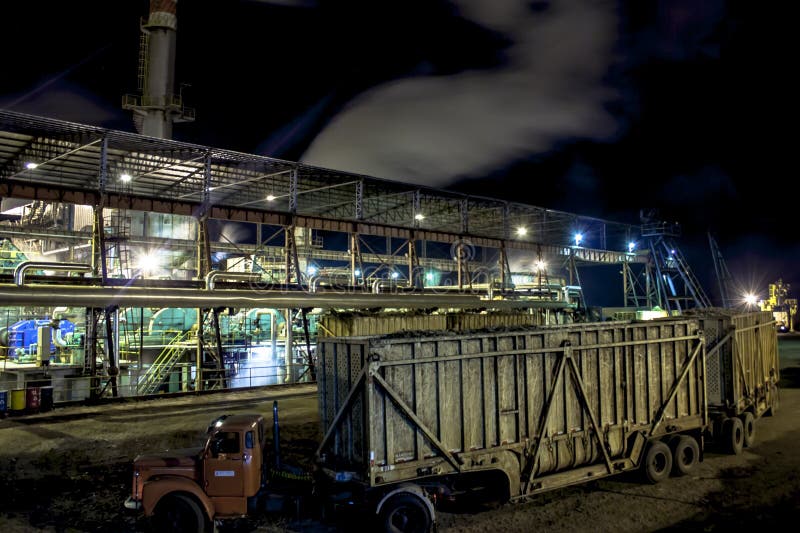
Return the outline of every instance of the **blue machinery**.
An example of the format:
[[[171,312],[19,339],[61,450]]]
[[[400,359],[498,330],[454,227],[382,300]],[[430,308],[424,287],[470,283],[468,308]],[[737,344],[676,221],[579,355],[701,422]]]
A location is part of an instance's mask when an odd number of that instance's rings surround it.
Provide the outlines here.
[[[57,347],[65,347],[71,342],[75,332],[75,324],[68,320],[54,320],[46,319],[30,319],[17,322],[8,328],[7,335],[8,357],[12,359],[22,358],[27,355],[35,354],[40,343],[44,342],[48,344],[50,354],[55,353]],[[40,333],[46,332],[48,338],[40,339]]]

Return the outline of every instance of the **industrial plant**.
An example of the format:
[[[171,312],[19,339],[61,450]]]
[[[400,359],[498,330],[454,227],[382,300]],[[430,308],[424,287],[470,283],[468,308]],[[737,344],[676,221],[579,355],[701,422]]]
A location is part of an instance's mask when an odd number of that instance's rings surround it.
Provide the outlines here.
[[[195,114],[175,89],[176,1],[152,2],[148,19],[142,20],[137,93],[123,95],[122,107],[131,111],[139,135],[0,110],[0,255],[2,262],[0,342],[3,363],[0,389],[9,391],[8,410],[27,405],[22,391],[43,387],[49,404],[89,399],[255,386],[314,379],[317,337],[412,330],[462,330],[480,327],[568,323],[590,319],[662,316],[711,303],[674,242],[680,227],[649,216],[636,226],[523,204],[417,186],[260,156],[170,140],[174,122],[193,121]],[[580,274],[585,265],[618,265],[619,305],[604,316],[586,303]]]
[[[636,225],[171,139],[175,122],[193,122],[195,113],[175,87],[176,0],[151,0],[149,17],[141,23],[138,93],[122,96],[122,108],[131,111],[136,133],[0,109],[0,415],[47,425],[48,417],[36,416],[68,405],[137,404],[122,420],[156,420],[138,409],[138,400],[165,398],[197,403],[174,417],[207,415],[200,395],[270,387],[270,392],[295,389],[280,399],[302,403],[294,447],[314,446],[313,470],[283,462],[277,400],[273,402],[271,436],[264,415],[221,399],[198,448],[173,447],[184,435],[161,441],[169,444],[170,452],[130,455],[148,436],[120,437],[125,447],[99,465],[103,484],[113,464],[118,508],[136,512],[161,531],[211,531],[226,521],[253,518],[278,509],[327,519],[343,509],[365,509],[376,531],[432,531],[442,503],[469,501],[476,493],[503,503],[636,470],[648,484],[693,473],[707,449],[738,455],[755,444],[755,422],[780,408],[777,331],[794,331],[797,302],[781,279],[770,286],[768,299],[740,293],[710,233],[719,300],[714,303],[680,249],[681,226],[643,209]],[[603,270],[603,292],[615,295],[614,306],[598,305],[589,295]],[[51,441],[32,451],[31,465],[45,464],[54,445]]]

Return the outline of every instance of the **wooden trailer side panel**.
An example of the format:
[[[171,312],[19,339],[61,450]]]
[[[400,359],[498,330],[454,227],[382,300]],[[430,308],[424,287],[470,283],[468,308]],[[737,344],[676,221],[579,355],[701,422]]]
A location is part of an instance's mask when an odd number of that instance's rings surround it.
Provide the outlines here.
[[[779,365],[776,330],[772,313],[768,311],[741,313],[725,309],[694,311],[692,315],[698,317],[706,339],[708,354],[708,386],[709,406],[730,415],[737,415],[748,410],[753,410],[756,416],[770,407],[779,379]]]
[[[371,484],[394,482],[415,477],[490,467],[483,460],[495,460],[507,449],[518,472],[527,468],[532,478],[625,456],[632,431],[660,433],[702,426],[704,418],[703,360],[697,320],[672,319],[661,321],[546,326],[499,333],[493,332],[413,338],[320,339],[324,374],[341,372],[345,365],[332,363],[346,353],[350,371],[368,363],[362,386],[353,377],[346,381],[327,375],[321,381],[320,394],[333,396],[333,403],[320,399],[324,433],[330,432],[333,453],[355,466]],[[348,396],[366,399],[367,404],[358,404],[340,390],[350,383],[363,389]],[[366,416],[369,424],[359,426],[354,419]],[[353,410],[356,405],[368,405],[367,412]],[[369,433],[365,436],[351,435],[357,428]],[[349,342],[360,348],[345,348]]]

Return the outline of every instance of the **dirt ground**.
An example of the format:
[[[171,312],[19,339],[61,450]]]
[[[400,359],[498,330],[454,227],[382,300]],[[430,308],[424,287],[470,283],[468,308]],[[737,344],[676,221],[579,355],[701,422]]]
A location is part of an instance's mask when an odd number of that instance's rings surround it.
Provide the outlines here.
[[[306,386],[93,406],[63,407],[49,413],[0,420],[0,531],[138,532],[148,530],[143,518],[125,511],[121,504],[129,493],[132,459],[140,452],[201,445],[207,423],[222,413],[260,412],[271,422],[272,401],[279,400],[283,449],[288,462],[308,465],[319,438],[315,386]],[[670,479],[658,485],[642,485],[635,476],[611,478],[542,495],[523,503],[438,514],[438,532],[519,531],[604,531],[625,532],[685,530],[700,531],[777,526],[795,528],[800,519],[800,455],[796,452],[800,436],[800,336],[780,338],[782,369],[781,409],[776,417],[765,417],[757,422],[756,445],[737,457],[710,452],[692,476]],[[329,526],[313,520],[296,521],[288,518],[270,517],[236,524],[235,531],[313,532],[363,529],[342,524]]]

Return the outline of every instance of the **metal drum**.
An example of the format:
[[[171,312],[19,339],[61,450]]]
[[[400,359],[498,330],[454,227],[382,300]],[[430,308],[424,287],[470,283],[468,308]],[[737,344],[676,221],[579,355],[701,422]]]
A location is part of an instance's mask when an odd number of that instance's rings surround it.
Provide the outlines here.
[[[40,404],[40,397],[41,391],[40,387],[28,387],[26,390],[26,412],[31,413],[35,413],[39,412]]]
[[[0,419],[6,416],[8,409],[8,390],[0,390]]]
[[[10,394],[9,411],[10,414],[23,414],[25,410],[26,404],[26,389],[13,389]]]
[[[40,412],[47,412],[53,409],[54,398],[53,393],[53,386],[44,386],[40,388],[40,395],[39,404]]]

